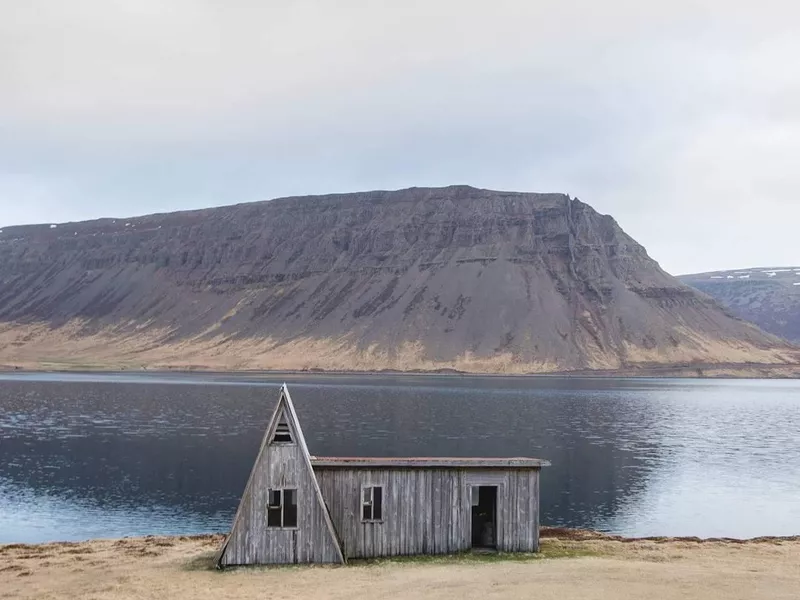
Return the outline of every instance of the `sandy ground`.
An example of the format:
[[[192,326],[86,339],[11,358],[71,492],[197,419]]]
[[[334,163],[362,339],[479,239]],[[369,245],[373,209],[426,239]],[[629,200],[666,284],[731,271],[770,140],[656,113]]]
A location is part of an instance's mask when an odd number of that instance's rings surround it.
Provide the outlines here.
[[[800,538],[775,538],[752,541],[624,540],[589,533],[554,532],[544,539],[541,556],[465,556],[356,563],[346,567],[298,567],[237,569],[219,572],[210,568],[211,556],[221,543],[222,536],[168,538],[156,537],[74,543],[0,546],[0,598],[153,599],[183,600],[254,598],[350,599],[355,598],[474,599],[509,598],[565,599],[688,598],[731,599],[760,598],[797,600],[800,596]]]

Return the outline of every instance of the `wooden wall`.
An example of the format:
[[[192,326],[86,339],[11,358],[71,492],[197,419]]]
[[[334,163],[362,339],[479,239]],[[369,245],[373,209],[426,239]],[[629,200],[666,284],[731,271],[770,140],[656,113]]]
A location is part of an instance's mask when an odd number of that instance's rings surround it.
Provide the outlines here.
[[[471,547],[471,485],[498,485],[496,546],[502,551],[539,551],[539,469],[502,469],[386,468],[381,469],[316,467],[315,473],[347,558],[352,558],[422,554],[441,554],[467,550]],[[361,521],[361,489],[363,485],[383,485],[383,521],[379,523],[365,523]]]
[[[220,566],[252,564],[331,563],[342,562],[334,539],[325,520],[324,506],[320,503],[314,484],[314,475],[304,455],[304,449],[300,444],[288,445],[265,445],[259,454],[230,535],[220,559]],[[267,512],[268,492],[270,488],[297,488],[297,527],[293,529],[281,529],[267,528]]]

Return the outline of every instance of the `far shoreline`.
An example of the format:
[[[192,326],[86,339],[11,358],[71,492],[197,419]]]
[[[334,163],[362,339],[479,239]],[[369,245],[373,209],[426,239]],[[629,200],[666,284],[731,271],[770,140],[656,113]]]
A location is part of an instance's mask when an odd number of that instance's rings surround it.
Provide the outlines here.
[[[768,365],[757,363],[652,366],[610,370],[582,370],[524,373],[483,372],[465,371],[448,368],[432,370],[395,370],[391,369],[371,370],[329,370],[317,368],[288,370],[252,369],[239,369],[221,370],[200,365],[192,365],[176,367],[128,367],[120,365],[73,365],[45,363],[40,365],[30,365],[0,364],[0,374],[14,373],[21,374],[68,374],[145,375],[201,375],[241,377],[307,376],[311,375],[328,376],[436,376],[558,379],[578,378],[585,379],[653,379],[736,380],[754,379],[773,380],[791,380],[800,379],[800,364],[784,365]]]

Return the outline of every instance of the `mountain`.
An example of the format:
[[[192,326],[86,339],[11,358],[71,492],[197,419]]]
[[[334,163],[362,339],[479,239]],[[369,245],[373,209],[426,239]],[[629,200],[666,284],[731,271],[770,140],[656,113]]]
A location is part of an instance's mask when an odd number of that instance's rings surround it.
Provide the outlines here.
[[[791,341],[800,345],[800,267],[783,267],[779,268],[761,268],[714,272],[680,276],[681,281],[710,295],[736,315],[754,323],[764,330]]]
[[[681,365],[704,367],[749,363],[780,366],[797,361],[792,347],[727,313],[716,302],[665,273],[613,219],[566,195],[502,192],[457,186],[291,198],[196,211],[77,223],[6,227],[0,234],[0,364],[45,367],[270,369],[413,370],[455,369],[479,372],[541,372]]]

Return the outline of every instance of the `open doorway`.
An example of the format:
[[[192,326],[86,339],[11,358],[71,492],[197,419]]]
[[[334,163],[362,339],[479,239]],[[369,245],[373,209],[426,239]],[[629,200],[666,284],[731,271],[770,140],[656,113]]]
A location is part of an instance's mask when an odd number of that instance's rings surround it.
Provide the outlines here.
[[[496,521],[497,493],[497,486],[473,486],[471,490],[472,500],[472,548],[483,548],[496,549],[497,545],[496,538],[497,525]]]

